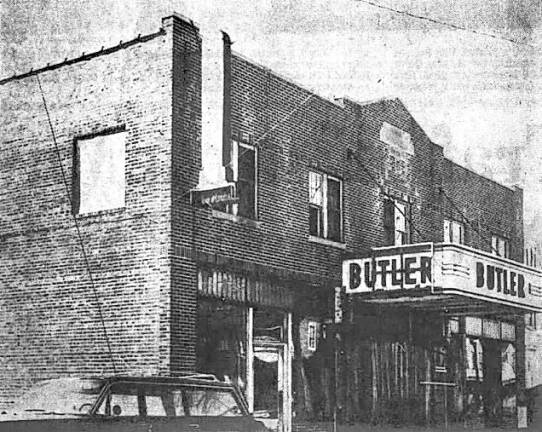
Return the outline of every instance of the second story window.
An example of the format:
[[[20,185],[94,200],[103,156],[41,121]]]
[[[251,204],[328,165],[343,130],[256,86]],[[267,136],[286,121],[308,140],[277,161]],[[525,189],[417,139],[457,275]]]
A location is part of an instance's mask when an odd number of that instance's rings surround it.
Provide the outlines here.
[[[320,237],[339,242],[342,241],[342,180],[322,173],[309,172],[309,229],[310,235]]]
[[[257,211],[257,151],[255,147],[251,145],[235,141],[232,141],[230,169],[231,169],[231,180],[236,183],[238,201],[234,204],[229,204],[215,205],[214,208],[218,210],[251,219],[256,219]]]
[[[119,132],[78,139],[75,144],[74,196],[74,209],[77,214],[84,214],[125,207],[125,148],[126,132]]]
[[[410,243],[411,239],[410,230],[410,206],[405,202],[393,199],[387,199],[384,203],[384,225],[386,240],[386,245],[402,245]]]
[[[492,248],[491,253],[504,258],[510,258],[510,245],[509,240],[497,235],[492,235]]]
[[[444,219],[444,235],[443,240],[445,243],[449,243],[464,244],[465,240],[464,235],[465,231],[464,226],[462,223],[452,220]]]
[[[240,143],[233,141],[233,148],[234,156],[236,159],[236,173],[234,170],[234,179],[237,183],[237,192],[239,199],[237,206],[236,213],[240,216],[252,219],[256,219],[256,186],[257,164],[257,157],[255,147],[244,143]]]

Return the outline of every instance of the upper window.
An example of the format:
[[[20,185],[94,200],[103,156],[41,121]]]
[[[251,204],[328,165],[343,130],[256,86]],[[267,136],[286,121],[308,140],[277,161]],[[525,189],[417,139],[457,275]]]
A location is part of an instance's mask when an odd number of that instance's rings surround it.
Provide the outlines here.
[[[91,138],[84,138],[76,140],[76,171],[74,176],[75,210],[78,214],[82,214],[124,207],[125,203],[125,148],[126,132],[120,132],[111,134],[95,136]]]
[[[387,199],[384,203],[384,225],[387,245],[401,245],[410,243],[411,239],[410,232],[410,206],[405,202],[393,199]]]
[[[256,207],[257,203],[257,151],[254,146],[236,141],[232,141],[231,154],[231,161],[229,165],[231,172],[232,180],[237,184],[237,192],[238,202],[234,204],[227,204],[223,205],[222,210],[232,214],[252,219],[256,219],[257,209]],[[220,209],[220,205],[215,208]]]
[[[449,243],[464,244],[465,240],[464,236],[465,230],[464,226],[462,223],[452,220],[444,219],[444,236],[443,240],[445,243]]]
[[[309,230],[311,235],[320,237],[339,242],[342,241],[342,180],[322,173],[310,172],[309,175]]]
[[[497,235],[492,235],[492,248],[491,253],[504,258],[510,258],[510,245],[509,240]]]

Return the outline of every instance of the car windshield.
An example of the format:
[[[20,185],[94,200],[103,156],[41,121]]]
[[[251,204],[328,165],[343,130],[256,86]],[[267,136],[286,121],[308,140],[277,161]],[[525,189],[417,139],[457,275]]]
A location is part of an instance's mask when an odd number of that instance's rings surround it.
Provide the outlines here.
[[[103,384],[102,380],[94,379],[66,378],[55,379],[39,382],[26,392],[16,402],[12,409],[15,414],[20,418],[33,417],[31,418],[42,417],[50,418],[51,416],[76,417],[89,413],[97,398]]]
[[[97,411],[97,415],[114,416],[166,416],[170,417],[199,416],[242,416],[243,412],[238,403],[232,389],[203,386],[181,385],[163,385],[119,382],[111,386]]]

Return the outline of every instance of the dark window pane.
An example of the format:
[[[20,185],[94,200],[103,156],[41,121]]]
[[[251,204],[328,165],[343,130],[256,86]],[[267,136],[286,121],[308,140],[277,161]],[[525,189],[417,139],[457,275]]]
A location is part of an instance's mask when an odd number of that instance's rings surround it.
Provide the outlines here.
[[[404,240],[403,244],[410,244],[412,240],[412,215],[411,206],[409,205],[405,205],[405,231],[403,240]]]
[[[255,187],[254,183],[239,180],[237,184],[239,200],[238,205],[238,215],[248,218],[255,219]]]
[[[255,201],[256,197],[255,190],[256,181],[255,150],[243,147],[239,147],[238,166],[238,176],[237,191],[239,199],[238,215],[253,219],[256,217],[255,210]]]
[[[327,206],[328,216],[327,220],[328,226],[328,238],[335,241],[341,241],[341,219],[342,215],[341,204],[341,191],[340,182],[332,179],[328,179],[327,186]]]
[[[309,225],[310,235],[317,236],[322,236],[322,220],[321,213],[322,211],[320,207],[311,205],[309,207]]]
[[[395,230],[395,223],[394,219],[395,213],[395,208],[393,200],[388,199],[384,201],[384,221],[385,241],[385,245],[393,245],[395,240],[394,238]]]
[[[255,150],[243,147],[239,147],[238,166],[238,179],[248,181],[255,182]]]

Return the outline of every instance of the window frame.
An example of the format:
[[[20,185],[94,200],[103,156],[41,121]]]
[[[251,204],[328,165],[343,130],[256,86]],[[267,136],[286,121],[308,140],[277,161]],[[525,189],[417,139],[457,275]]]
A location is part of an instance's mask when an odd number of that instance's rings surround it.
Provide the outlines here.
[[[395,199],[393,202],[394,208],[394,246],[400,246],[410,244],[409,221],[409,210],[408,203]],[[399,229],[396,223],[399,218],[405,219],[404,220],[403,230]],[[399,206],[403,207],[400,212]],[[401,239],[398,243],[399,234]]]
[[[510,239],[509,239],[498,234],[492,233],[491,238],[491,254],[500,257],[500,258],[511,259],[510,256],[511,249]],[[504,255],[501,255],[500,250],[500,246],[499,248],[500,243],[504,244]]]
[[[384,216],[383,220],[384,224],[385,241],[388,246],[398,246],[407,245],[412,243],[412,218],[411,209],[412,203],[409,201],[393,197],[388,195],[384,201]],[[404,217],[404,231],[397,229],[396,221],[398,212],[401,217]],[[402,233],[402,239],[400,243],[397,242],[397,233]],[[398,205],[403,206],[404,215],[400,215]],[[391,215],[387,214],[390,208],[393,210]]]
[[[319,238],[338,243],[344,242],[344,205],[343,201],[344,191],[344,183],[342,178],[323,172],[311,169],[309,172],[308,189],[309,195],[308,199],[309,209],[309,235],[313,237]],[[329,198],[328,189],[328,181],[333,181],[338,183],[339,187],[339,212],[339,234],[338,238],[329,238],[329,211],[328,202]],[[312,203],[311,190],[311,174],[320,177],[321,191],[320,204]],[[319,209],[318,218],[318,229],[316,234],[310,231],[310,209],[311,207]]]
[[[459,221],[449,218],[444,218],[443,223],[443,243],[460,244],[465,244],[465,224]],[[454,227],[460,227],[460,235],[459,242],[454,240]],[[448,237],[446,231],[446,225],[448,222]]]
[[[108,212],[113,212],[125,209],[127,205],[127,191],[128,187],[127,166],[127,133],[125,125],[121,125],[116,127],[105,129],[98,132],[74,137],[72,145],[73,149],[72,158],[72,188],[71,199],[72,213],[77,216],[85,216]],[[80,146],[83,141],[90,141],[99,137],[105,137],[125,133],[124,142],[124,156],[123,167],[124,171],[123,196],[122,205],[96,209],[92,209],[82,212],[81,211],[81,155]]]
[[[248,150],[254,152],[254,178],[253,182],[254,190],[254,200],[253,217],[247,215],[239,214],[239,202],[228,204],[226,204],[222,211],[223,211],[237,217],[244,218],[251,220],[258,220],[258,194],[259,190],[258,185],[258,174],[259,176],[258,164],[259,160],[258,155],[258,147],[249,143],[235,139],[231,139],[231,153],[230,166],[232,174],[232,179],[236,186],[236,194],[239,199],[239,191],[238,187],[239,181],[239,156]]]

